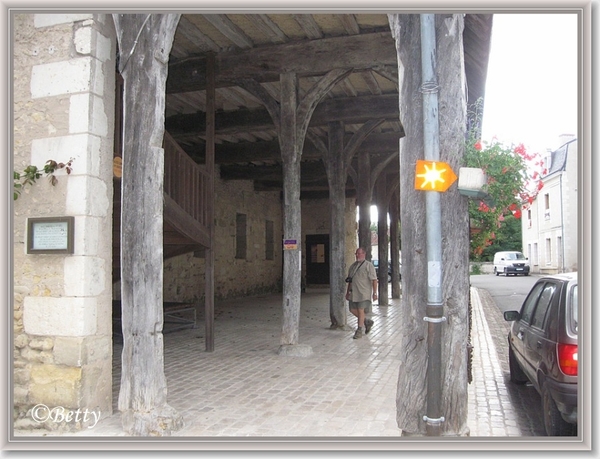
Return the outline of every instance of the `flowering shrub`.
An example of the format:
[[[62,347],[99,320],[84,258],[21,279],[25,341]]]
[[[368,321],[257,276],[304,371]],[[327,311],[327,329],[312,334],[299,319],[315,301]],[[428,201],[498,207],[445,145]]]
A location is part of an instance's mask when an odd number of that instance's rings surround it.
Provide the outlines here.
[[[520,218],[523,210],[527,209],[532,203],[543,186],[541,177],[547,173],[543,161],[538,153],[529,153],[523,144],[506,146],[494,138],[490,143],[481,141],[477,136],[478,131],[473,130],[469,132],[465,153],[465,163],[467,167],[481,168],[487,176],[487,192],[490,197],[483,200],[469,200],[469,214],[471,225],[471,255],[473,259],[478,260],[487,246],[491,245],[506,216],[511,214],[516,218]]]

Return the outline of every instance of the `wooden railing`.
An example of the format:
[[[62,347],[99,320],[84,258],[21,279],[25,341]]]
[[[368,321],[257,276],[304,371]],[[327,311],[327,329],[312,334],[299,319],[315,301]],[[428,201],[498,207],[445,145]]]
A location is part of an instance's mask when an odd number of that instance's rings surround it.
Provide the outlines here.
[[[164,139],[164,192],[172,199],[189,215],[206,228],[209,223],[209,192],[210,178],[206,169],[192,160],[165,130]]]

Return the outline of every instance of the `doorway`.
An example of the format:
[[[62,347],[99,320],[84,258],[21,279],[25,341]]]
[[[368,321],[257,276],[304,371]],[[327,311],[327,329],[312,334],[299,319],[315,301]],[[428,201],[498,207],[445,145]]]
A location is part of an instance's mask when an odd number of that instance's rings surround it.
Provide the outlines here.
[[[320,234],[316,235],[306,235],[307,258],[306,263],[306,281],[307,285],[317,285],[329,284],[330,280],[330,256],[329,252],[330,244],[328,234]]]

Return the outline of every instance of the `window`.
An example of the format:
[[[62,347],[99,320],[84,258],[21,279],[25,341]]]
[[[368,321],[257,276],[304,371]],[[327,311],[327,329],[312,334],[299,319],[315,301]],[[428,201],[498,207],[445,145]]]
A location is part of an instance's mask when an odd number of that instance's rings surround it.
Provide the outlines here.
[[[534,309],[541,292],[544,286],[544,283],[539,283],[534,287],[526,299],[521,310],[521,320],[526,323],[530,323],[532,318]]]
[[[528,223],[528,227],[531,228],[532,226],[532,213],[530,208],[527,212]]]
[[[236,213],[236,252],[235,259],[246,259],[247,249],[247,216],[244,214]]]
[[[570,319],[571,328],[576,334],[578,331],[578,286],[574,285],[571,289],[568,295],[567,300],[568,309],[567,309],[570,313],[569,319]]]
[[[543,329],[544,325],[544,319],[552,301],[553,296],[556,289],[556,285],[552,283],[547,283],[544,288],[542,292],[533,316],[531,323],[531,325],[538,328]]]
[[[266,220],[265,233],[265,260],[274,260],[274,225],[273,221]]]
[[[545,240],[546,250],[546,265],[550,265],[552,262],[552,253],[551,240],[552,239],[548,238]]]
[[[544,211],[545,209],[544,215],[545,219],[549,219],[550,217],[550,198],[549,194],[545,194],[544,197]]]

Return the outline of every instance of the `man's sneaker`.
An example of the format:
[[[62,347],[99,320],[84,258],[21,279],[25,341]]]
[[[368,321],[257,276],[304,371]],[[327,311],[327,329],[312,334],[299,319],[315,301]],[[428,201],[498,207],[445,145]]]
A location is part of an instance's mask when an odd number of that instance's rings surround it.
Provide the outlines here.
[[[365,322],[365,334],[368,334],[370,331],[374,323],[374,321],[370,319],[366,319]]]
[[[353,337],[353,339],[357,339],[362,338],[362,328],[357,328]]]

